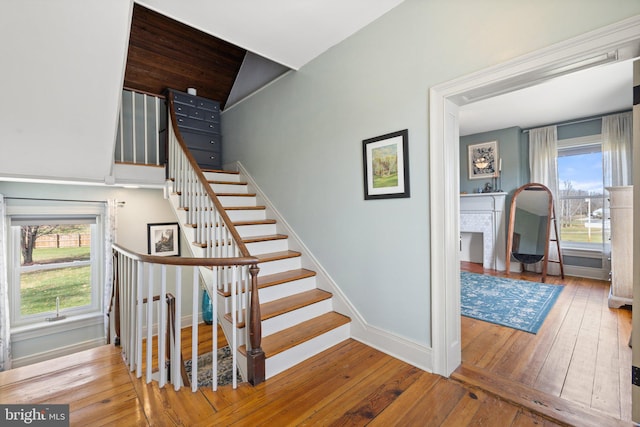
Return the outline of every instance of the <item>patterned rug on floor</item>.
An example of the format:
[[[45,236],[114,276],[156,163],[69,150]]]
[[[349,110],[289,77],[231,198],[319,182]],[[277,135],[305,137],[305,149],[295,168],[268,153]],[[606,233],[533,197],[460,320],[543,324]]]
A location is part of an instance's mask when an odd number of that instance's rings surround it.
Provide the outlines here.
[[[217,374],[219,386],[230,384],[232,383],[232,361],[231,352],[228,345],[217,350],[218,358],[218,372]],[[212,352],[211,352],[198,356],[198,373],[197,378],[199,387],[212,387]],[[192,365],[192,360],[187,360],[185,363],[185,367],[190,379],[191,377]],[[238,382],[242,382],[239,372],[237,374]]]
[[[563,289],[564,285],[551,285],[538,282],[511,279],[465,272],[461,272],[461,315],[521,330],[536,334]]]

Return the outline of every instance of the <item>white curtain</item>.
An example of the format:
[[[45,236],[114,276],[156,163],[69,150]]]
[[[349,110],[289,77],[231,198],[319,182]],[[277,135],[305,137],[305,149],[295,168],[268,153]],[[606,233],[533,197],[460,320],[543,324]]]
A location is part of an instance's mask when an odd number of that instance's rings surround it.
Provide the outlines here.
[[[529,148],[530,180],[531,182],[545,185],[551,191],[553,198],[555,212],[558,213],[556,205],[558,190],[557,165],[557,128],[555,125],[541,128],[533,129],[529,131]],[[549,260],[559,260],[559,256],[556,241],[550,241],[549,254]],[[560,266],[556,263],[548,263],[547,274],[554,275],[560,275]],[[558,235],[556,237],[555,228],[551,222],[550,240],[558,240]],[[534,269],[540,273],[542,263],[538,263]]]
[[[9,304],[8,293],[8,280],[6,254],[6,243],[7,239],[5,215],[5,208],[4,197],[0,193],[0,371],[11,369],[11,359],[10,326]]]
[[[117,226],[117,201],[113,199],[107,201],[105,220],[104,257],[104,307],[103,305],[105,338],[110,342],[110,323],[109,310],[112,298],[113,284],[113,268],[112,245],[115,242]]]
[[[603,117],[602,119],[603,155],[603,163],[604,181],[605,187],[632,185],[632,161],[633,157],[632,152],[632,112],[627,112]]]

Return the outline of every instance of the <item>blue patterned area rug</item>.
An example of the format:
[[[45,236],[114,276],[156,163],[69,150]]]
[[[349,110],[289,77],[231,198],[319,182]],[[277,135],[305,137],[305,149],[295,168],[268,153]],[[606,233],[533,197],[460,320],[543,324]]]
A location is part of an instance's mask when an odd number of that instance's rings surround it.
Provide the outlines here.
[[[556,285],[484,275],[466,272],[461,272],[461,315],[521,330],[536,334],[556,301],[564,286]]]

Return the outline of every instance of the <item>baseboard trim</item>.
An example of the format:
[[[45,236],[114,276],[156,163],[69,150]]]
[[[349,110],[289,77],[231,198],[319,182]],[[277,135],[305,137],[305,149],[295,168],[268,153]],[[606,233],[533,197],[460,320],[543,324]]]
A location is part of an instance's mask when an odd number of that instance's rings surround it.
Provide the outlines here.
[[[317,287],[331,292],[334,296],[334,309],[339,312],[351,318],[350,334],[352,338],[387,354],[426,371],[431,372],[433,367],[432,348],[425,345],[417,343],[400,336],[378,328],[367,323],[363,317],[351,303],[341,289],[306,246],[254,180],[240,161],[225,165],[225,170],[234,170],[240,172],[247,181],[252,190],[267,208],[269,215],[276,219],[278,226],[284,228],[283,233],[288,235],[294,250],[300,251],[303,255],[303,267],[316,271]]]
[[[93,348],[101,346],[106,344],[106,340],[103,338],[97,338],[72,345],[58,348],[48,351],[34,354],[19,358],[14,358],[12,361],[12,368],[16,368],[29,365],[36,363],[41,362],[68,355]]]

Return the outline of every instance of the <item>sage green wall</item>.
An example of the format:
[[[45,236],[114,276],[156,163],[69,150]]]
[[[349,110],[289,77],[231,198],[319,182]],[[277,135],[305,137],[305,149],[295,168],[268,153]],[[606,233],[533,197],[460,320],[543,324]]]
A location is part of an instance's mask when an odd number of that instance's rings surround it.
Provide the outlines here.
[[[468,180],[468,145],[492,141],[498,141],[498,152],[503,161],[501,177],[501,189],[509,194],[513,193],[517,188],[529,182],[529,166],[528,133],[517,127],[503,129],[474,134],[460,137],[460,191],[470,193],[491,180]],[[577,123],[558,125],[557,130],[558,140],[568,139],[600,134],[602,126],[602,118],[596,118],[591,120],[582,121],[576,118]]]
[[[406,0],[398,7],[295,72],[291,72],[250,98],[223,113],[224,162],[241,161],[362,316],[371,325],[427,346],[431,345],[430,278],[428,92],[430,87],[621,20],[640,13],[640,2],[633,0],[564,0],[515,1],[497,0]],[[362,140],[402,129],[409,129],[410,198],[365,201],[363,195],[362,160]]]
[[[498,145],[498,155],[502,160],[502,170],[499,182],[499,186],[504,192],[511,193],[517,188],[523,184],[521,173],[521,164],[522,160],[525,156],[522,150],[521,137],[522,131],[518,126],[504,129],[486,132],[460,137],[460,191],[467,193],[474,193],[478,187],[484,187],[485,182],[491,182],[491,179],[482,179],[470,180],[468,172],[468,146],[484,142],[497,141]]]

